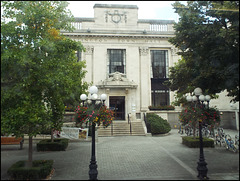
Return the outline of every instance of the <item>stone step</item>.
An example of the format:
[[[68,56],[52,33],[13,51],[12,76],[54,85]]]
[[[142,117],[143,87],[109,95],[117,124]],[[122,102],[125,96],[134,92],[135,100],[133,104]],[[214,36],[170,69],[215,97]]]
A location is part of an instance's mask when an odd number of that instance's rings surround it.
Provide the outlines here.
[[[117,121],[113,121],[113,135],[111,131],[111,126],[110,126],[106,128],[101,127],[103,126],[98,127],[98,135],[99,137],[104,136],[127,136],[132,135],[141,136],[145,136],[144,128],[143,127],[142,122],[133,122],[131,123],[132,131],[130,134],[130,123],[129,125],[127,121],[121,121],[123,122]]]

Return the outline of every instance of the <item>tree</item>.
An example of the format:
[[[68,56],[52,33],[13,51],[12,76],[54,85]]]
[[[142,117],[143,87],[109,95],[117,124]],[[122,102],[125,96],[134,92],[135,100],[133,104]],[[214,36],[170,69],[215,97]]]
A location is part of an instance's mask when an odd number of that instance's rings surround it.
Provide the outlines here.
[[[228,96],[233,97],[233,101],[239,101],[239,1],[189,1],[187,7],[176,1],[173,5],[180,17],[179,22],[174,25],[175,33],[175,37],[169,39],[169,42],[176,46],[181,51],[177,53],[183,57],[176,65],[170,69],[170,76],[169,80],[166,84],[174,91],[176,90],[180,94],[187,90],[193,90],[193,87],[200,87],[210,94],[215,94],[225,90],[228,90]]]
[[[77,62],[75,51],[84,49],[81,43],[72,40],[60,35],[60,29],[71,31],[73,28],[70,23],[74,20],[70,12],[66,8],[68,3],[63,1],[3,1],[2,4],[3,11],[1,25],[1,134],[5,134],[14,133],[18,138],[25,134],[29,134],[29,147],[28,166],[32,166],[32,137],[39,133],[44,128],[49,127],[59,129],[62,124],[61,119],[64,113],[64,100],[68,98],[75,90],[81,90],[83,93],[87,87],[87,83],[82,82],[86,72],[82,70],[85,66],[85,62]]]

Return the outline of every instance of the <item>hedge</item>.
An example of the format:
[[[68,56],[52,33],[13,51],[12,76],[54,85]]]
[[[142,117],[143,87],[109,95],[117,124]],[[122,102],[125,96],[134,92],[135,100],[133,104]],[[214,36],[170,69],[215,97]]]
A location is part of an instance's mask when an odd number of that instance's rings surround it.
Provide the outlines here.
[[[51,142],[51,139],[48,139],[42,140],[38,143],[37,144],[37,151],[65,151],[68,145],[69,140],[65,138],[58,138],[53,140],[55,141],[53,142]]]
[[[183,136],[182,139],[182,143],[187,146],[191,148],[199,148],[200,146],[200,144],[199,137],[196,137],[195,140],[193,136]],[[214,147],[214,140],[204,137],[203,138],[203,147]]]
[[[27,161],[19,161],[14,164],[8,169],[7,173],[10,175],[11,179],[18,180],[33,180],[44,179],[51,173],[53,164],[53,160],[34,160],[32,163],[32,167],[27,167],[25,166]]]

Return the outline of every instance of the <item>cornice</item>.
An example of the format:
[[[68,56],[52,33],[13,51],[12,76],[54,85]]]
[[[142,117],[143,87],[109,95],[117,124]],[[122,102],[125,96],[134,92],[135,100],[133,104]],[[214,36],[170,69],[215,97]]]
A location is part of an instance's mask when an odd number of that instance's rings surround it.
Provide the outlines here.
[[[116,8],[131,9],[138,9],[137,5],[130,5],[116,4],[95,4],[93,8]]]
[[[176,36],[173,34],[166,34],[146,35],[134,34],[136,35],[132,34],[86,34],[80,33],[69,32],[65,33],[61,33],[66,36],[79,37],[100,37],[121,38],[170,38]]]
[[[138,23],[142,23],[155,24],[173,24],[176,22],[173,20],[167,20],[153,19],[138,19]]]

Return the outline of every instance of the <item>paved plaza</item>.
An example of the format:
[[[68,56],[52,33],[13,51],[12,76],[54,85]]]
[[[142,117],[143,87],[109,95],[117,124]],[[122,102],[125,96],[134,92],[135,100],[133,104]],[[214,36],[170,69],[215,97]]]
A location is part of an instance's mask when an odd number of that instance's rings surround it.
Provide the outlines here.
[[[199,159],[199,148],[188,148],[182,144],[181,136],[175,128],[168,135],[162,136],[129,136],[107,137],[99,137],[96,143],[96,156],[98,168],[98,179],[101,180],[198,180],[197,175],[197,163]],[[66,151],[50,152],[37,152],[35,143],[34,148],[33,159],[53,159],[55,171],[51,179],[54,180],[88,180],[90,175],[88,175],[91,152],[91,141],[71,141]],[[215,148],[204,148],[205,161],[207,162],[208,176],[210,180],[239,180],[239,153],[234,153],[225,149],[224,147],[215,146]],[[22,150],[18,150],[19,145],[3,145],[1,148],[1,180],[8,180],[7,170],[12,164],[20,160],[27,160],[28,144],[25,142]],[[224,130],[233,136],[240,133],[238,131],[228,130]]]

